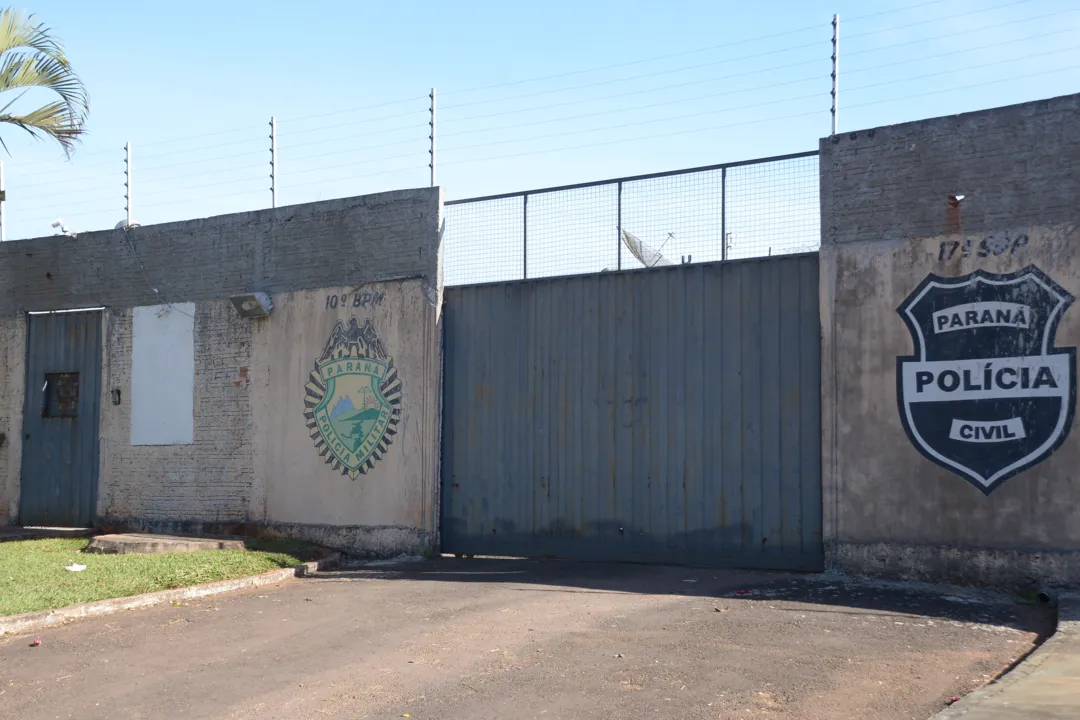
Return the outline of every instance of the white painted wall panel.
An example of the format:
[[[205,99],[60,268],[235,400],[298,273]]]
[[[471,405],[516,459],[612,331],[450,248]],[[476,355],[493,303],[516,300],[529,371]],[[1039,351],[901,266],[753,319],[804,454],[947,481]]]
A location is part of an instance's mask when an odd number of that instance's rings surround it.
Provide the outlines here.
[[[131,398],[131,445],[181,445],[193,443],[194,416],[194,321],[195,303],[175,303],[161,306],[137,307],[133,309],[133,332]]]

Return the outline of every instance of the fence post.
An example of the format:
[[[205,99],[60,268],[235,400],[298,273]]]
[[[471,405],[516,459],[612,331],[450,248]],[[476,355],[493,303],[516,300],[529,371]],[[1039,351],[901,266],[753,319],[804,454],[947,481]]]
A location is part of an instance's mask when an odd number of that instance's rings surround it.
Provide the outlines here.
[[[131,142],[125,142],[125,199],[126,221],[128,227],[132,222],[132,206],[133,172]]]
[[[527,194],[523,196],[523,279],[527,279],[527,229],[528,223],[527,214],[528,196]]]
[[[276,208],[277,202],[277,185],[276,181],[277,171],[276,142],[276,117],[272,116],[270,120],[270,152],[271,156],[270,163],[271,169],[270,176],[271,184],[270,188],[272,197],[272,208]]]
[[[721,229],[722,251],[721,260],[728,260],[728,241],[726,227],[726,183],[727,167],[721,168]]]
[[[832,89],[831,93],[832,97],[832,107],[831,109],[832,119],[831,135],[836,135],[838,130],[838,100],[839,86],[839,14],[835,14],[832,21],[833,31],[832,46],[833,44],[832,65]]]
[[[430,100],[430,108],[429,106],[430,119],[429,123],[430,129],[429,139],[430,143],[429,153],[430,157],[430,161],[429,165],[430,171],[430,187],[436,187],[436,89],[432,88],[429,96]]]
[[[618,254],[617,269],[621,271],[622,247],[623,243],[621,222],[622,218],[622,204],[623,182],[620,180],[617,187],[617,219],[618,243],[617,248]]]

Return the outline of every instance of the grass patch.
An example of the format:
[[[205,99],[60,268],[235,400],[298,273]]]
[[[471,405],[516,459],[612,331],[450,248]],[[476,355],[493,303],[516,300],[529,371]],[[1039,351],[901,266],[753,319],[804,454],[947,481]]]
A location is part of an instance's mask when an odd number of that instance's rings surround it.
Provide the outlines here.
[[[313,558],[317,549],[306,543],[282,540],[248,541],[249,550],[222,550],[161,554],[137,554],[107,555],[82,552],[89,542],[87,538],[52,539],[0,542],[0,616],[60,608],[75,604],[182,587],[258,574],[270,570],[294,566]],[[70,572],[63,568],[73,563],[87,565],[83,572]]]

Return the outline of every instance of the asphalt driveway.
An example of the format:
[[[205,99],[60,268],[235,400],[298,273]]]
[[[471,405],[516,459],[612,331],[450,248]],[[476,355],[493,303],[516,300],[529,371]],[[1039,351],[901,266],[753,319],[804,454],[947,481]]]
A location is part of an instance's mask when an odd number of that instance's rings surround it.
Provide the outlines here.
[[[679,718],[876,718],[928,718],[952,698],[983,684],[1027,652],[1052,623],[1049,609],[988,593],[958,592],[949,595],[913,586],[845,583],[825,577],[544,561],[442,559],[395,566],[356,568],[185,604],[127,612],[40,632],[41,647],[29,647],[33,636],[0,638],[0,718],[351,718]]]

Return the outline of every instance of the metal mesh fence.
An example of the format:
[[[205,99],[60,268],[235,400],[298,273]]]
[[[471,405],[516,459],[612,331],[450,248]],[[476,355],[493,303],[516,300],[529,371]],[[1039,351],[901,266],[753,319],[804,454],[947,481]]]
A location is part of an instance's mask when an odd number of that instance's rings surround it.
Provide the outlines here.
[[[787,156],[450,202],[446,205],[444,275],[447,286],[574,274],[690,262],[704,262],[817,250],[820,242],[817,152]]]

